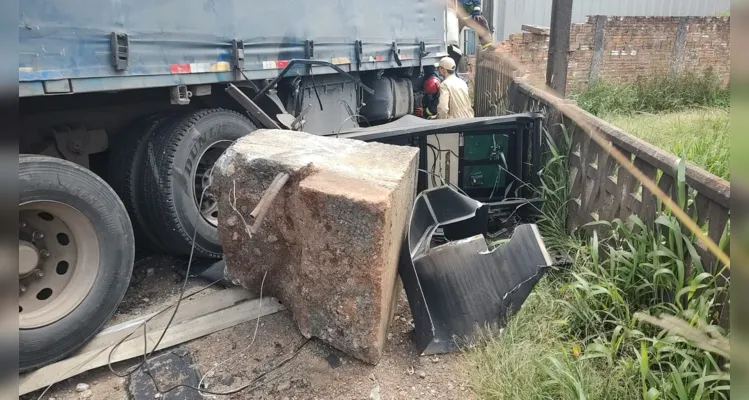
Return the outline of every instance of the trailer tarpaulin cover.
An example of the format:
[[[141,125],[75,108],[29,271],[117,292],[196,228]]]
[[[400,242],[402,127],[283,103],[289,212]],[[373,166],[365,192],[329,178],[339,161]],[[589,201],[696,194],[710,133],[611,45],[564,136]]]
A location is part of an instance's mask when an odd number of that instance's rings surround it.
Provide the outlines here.
[[[253,71],[272,70],[274,74],[289,60],[297,58],[311,58],[330,61],[354,69],[356,41],[361,41],[363,61],[362,70],[383,68],[384,63],[395,65],[391,50],[395,41],[402,58],[411,60],[405,66],[418,65],[420,42],[424,43],[429,58],[434,59],[445,53],[445,3],[440,0],[409,1],[391,0],[286,0],[264,1],[220,0],[25,0],[19,3],[19,81],[28,81],[73,78],[115,77],[228,71],[232,60],[232,40],[243,41],[245,69],[252,80],[260,75],[248,73]],[[129,43],[123,41],[119,44],[127,47],[129,68],[116,72],[112,66],[113,33],[127,34]],[[150,80],[143,85],[158,86]]]

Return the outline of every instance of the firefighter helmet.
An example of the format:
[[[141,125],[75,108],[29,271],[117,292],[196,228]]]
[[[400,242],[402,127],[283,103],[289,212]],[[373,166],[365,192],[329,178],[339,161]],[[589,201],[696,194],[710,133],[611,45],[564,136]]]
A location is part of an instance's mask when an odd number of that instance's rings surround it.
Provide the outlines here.
[[[436,76],[429,76],[425,81],[423,86],[426,93],[431,95],[435,94],[439,91],[440,81]]]

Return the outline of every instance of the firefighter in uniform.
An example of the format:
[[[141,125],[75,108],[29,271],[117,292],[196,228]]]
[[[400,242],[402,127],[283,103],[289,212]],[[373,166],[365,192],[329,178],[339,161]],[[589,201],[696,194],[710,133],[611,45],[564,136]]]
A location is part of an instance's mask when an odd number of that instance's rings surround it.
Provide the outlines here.
[[[425,93],[423,97],[424,115],[426,119],[437,115],[437,108],[439,100],[439,94],[441,81],[435,70],[435,73],[426,78],[423,85]]]
[[[484,32],[478,32],[482,50],[492,49],[491,32],[487,20],[483,17],[481,7],[481,0],[458,0],[458,1],[465,11],[466,15],[459,19],[460,25],[459,30],[462,30],[466,25],[466,20],[470,18],[484,29]]]

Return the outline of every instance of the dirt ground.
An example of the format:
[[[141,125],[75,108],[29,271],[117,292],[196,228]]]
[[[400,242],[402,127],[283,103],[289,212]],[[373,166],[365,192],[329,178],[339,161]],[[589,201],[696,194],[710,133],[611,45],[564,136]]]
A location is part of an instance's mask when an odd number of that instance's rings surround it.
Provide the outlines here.
[[[278,399],[282,400],[353,399],[475,399],[461,375],[460,354],[443,355],[436,357],[419,357],[411,341],[411,314],[404,294],[402,292],[383,359],[377,366],[370,366],[350,357],[314,339],[307,342],[289,362],[276,369],[272,368],[293,354],[305,340],[299,333],[289,311],[283,311],[261,318],[257,338],[249,348],[256,321],[247,322],[184,344],[191,354],[196,368],[201,376],[217,364],[231,357],[236,357],[204,378],[208,390],[220,392],[228,391],[248,383],[259,374],[270,371],[265,378],[266,384],[252,391],[247,390],[228,396],[213,396],[218,399]],[[178,296],[183,277],[177,272],[172,259],[153,257],[139,263],[126,298],[110,324],[115,324],[158,310],[174,301]],[[107,367],[102,367],[63,381],[54,386],[44,395],[44,399],[128,399],[127,378],[120,378],[111,373]],[[201,288],[207,282],[201,279],[189,279],[187,292]],[[132,360],[115,364],[115,368],[123,370],[136,362]],[[90,392],[77,393],[76,386],[80,383],[88,384]],[[22,397],[23,400],[40,398],[41,390]],[[220,287],[213,287],[202,293],[220,290]],[[168,395],[160,398],[177,399]]]

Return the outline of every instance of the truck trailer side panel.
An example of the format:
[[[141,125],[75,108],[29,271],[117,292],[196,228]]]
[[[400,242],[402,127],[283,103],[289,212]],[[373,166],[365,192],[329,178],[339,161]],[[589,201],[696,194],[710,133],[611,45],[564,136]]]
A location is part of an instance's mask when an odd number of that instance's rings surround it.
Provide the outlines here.
[[[314,0],[241,1],[237,0],[26,0],[20,4],[19,16],[20,42],[19,78],[22,97],[38,95],[106,91],[188,84],[202,84],[247,79],[273,78],[289,59],[304,58],[332,61],[347,71],[369,70],[434,63],[439,57],[446,55],[445,4],[442,0],[403,1],[393,0],[364,1]],[[243,42],[244,62],[239,76],[234,59],[233,41]],[[328,67],[313,67],[311,73],[332,73]],[[394,58],[394,47],[400,53],[401,64]],[[356,42],[361,40],[361,53],[357,57]],[[293,74],[305,74],[305,68],[300,66]],[[420,60],[421,42],[427,54]],[[120,69],[116,69],[116,53],[120,60]]]

